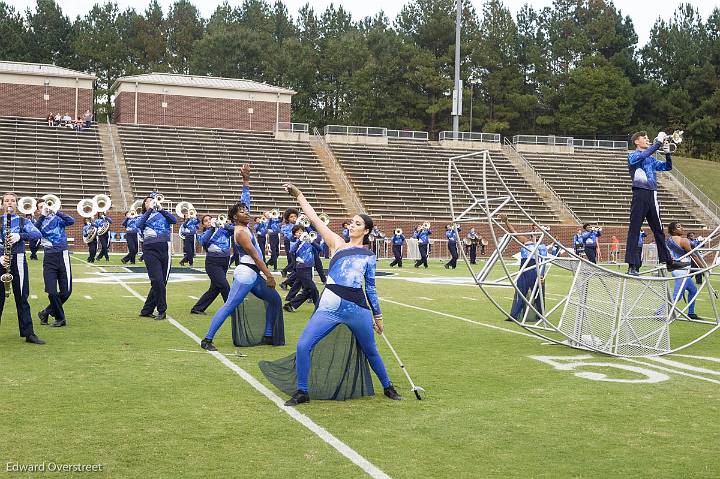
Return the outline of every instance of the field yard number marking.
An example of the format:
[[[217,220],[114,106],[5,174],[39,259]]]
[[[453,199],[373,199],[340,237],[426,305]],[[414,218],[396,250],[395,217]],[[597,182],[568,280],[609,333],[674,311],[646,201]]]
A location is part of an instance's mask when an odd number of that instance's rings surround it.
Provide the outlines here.
[[[611,378],[604,374],[600,373],[585,371],[575,372],[575,376],[596,381],[627,383],[656,383],[668,380],[670,376],[651,369],[631,365],[597,361],[593,361],[593,356],[589,355],[581,355],[579,356],[528,356],[531,358],[548,364],[559,370],[563,370],[572,371],[581,367],[603,367],[614,368],[634,372],[645,377],[641,379],[629,379]]]

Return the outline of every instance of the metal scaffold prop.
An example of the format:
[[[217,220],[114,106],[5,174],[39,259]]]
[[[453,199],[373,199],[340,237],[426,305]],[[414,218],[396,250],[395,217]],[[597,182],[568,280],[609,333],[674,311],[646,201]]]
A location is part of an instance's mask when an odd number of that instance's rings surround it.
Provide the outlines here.
[[[672,275],[662,265],[645,270],[638,276],[628,275],[617,269],[592,263],[556,238],[551,230],[538,222],[529,214],[513,193],[512,179],[504,178],[488,151],[480,151],[450,158],[448,165],[448,187],[453,225],[488,223],[495,249],[482,267],[471,264],[462,247],[461,254],[475,282],[495,306],[509,319],[531,332],[550,342],[620,357],[639,357],[665,355],[691,346],[720,328],[719,300],[716,287],[720,274],[720,226],[716,226],[695,248],[681,259],[689,262],[689,256],[694,252],[703,258],[708,267],[683,269]],[[543,254],[540,247],[528,248],[529,253],[521,261],[511,254],[525,247],[518,237],[531,237],[536,244],[553,244],[556,254]],[[698,292],[692,300],[683,296],[684,284],[690,281],[696,281]],[[692,319],[688,311],[693,302],[703,304],[703,318]],[[505,214],[517,224],[515,233],[507,230],[501,220]],[[506,292],[513,293],[514,308],[508,310],[509,298]]]

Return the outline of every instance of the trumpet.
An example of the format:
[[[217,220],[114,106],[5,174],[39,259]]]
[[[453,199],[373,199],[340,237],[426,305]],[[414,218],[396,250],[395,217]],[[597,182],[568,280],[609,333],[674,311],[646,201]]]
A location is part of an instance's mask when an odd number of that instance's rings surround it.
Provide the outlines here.
[[[670,153],[674,153],[677,149],[679,144],[683,141],[683,137],[684,131],[682,130],[675,130],[672,134],[666,137],[664,141],[663,148]]]
[[[318,236],[317,232],[313,231],[312,231],[308,233],[309,241],[310,242],[315,242]]]
[[[178,217],[184,217],[189,216],[187,217],[195,218],[197,215],[196,211],[194,207],[191,202],[185,201],[181,201],[176,205],[175,212]]]
[[[403,234],[403,230],[401,228],[397,228],[394,230],[394,234],[399,236]]]
[[[51,194],[48,194],[41,197],[41,200],[44,201],[45,205],[52,213],[56,213],[60,210],[61,206],[61,202],[59,198],[55,195]]]
[[[23,197],[18,200],[18,205],[17,207],[19,212],[25,215],[32,215],[37,209],[37,202],[34,198],[30,197]]]
[[[112,204],[111,199],[108,195],[102,194],[98,194],[93,197],[92,200],[95,203],[97,212],[100,213],[105,213],[111,208]]]
[[[79,215],[85,218],[89,218],[94,217],[97,213],[97,206],[95,202],[91,199],[83,199],[78,202],[76,209]]]
[[[136,200],[136,201],[132,203],[127,214],[128,218],[134,218],[140,215],[141,210],[143,205],[143,201],[141,200]]]
[[[326,226],[329,225],[330,221],[330,217],[326,214],[324,213],[320,213],[319,216],[319,218]]]
[[[314,232],[304,232],[299,236],[299,240],[305,242],[311,243],[314,242],[318,235]]]
[[[430,230],[431,225],[429,221],[428,223],[427,221],[423,223],[422,222],[421,228],[424,230]]]
[[[296,222],[297,225],[300,225],[306,228],[310,226],[311,224],[310,220],[308,219],[306,215],[302,214],[300,214]]]
[[[162,209],[162,204],[165,200],[164,195],[157,193],[153,199],[152,197],[151,208],[152,208],[157,210]]]
[[[268,212],[269,219],[277,219],[280,217],[280,213],[278,209],[273,209]]]

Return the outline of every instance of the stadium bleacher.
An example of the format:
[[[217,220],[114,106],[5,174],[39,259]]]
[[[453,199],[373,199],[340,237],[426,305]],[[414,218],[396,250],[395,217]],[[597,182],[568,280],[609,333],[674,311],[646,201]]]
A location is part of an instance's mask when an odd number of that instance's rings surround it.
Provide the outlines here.
[[[333,217],[346,217],[348,213],[328,179],[319,160],[308,142],[276,140],[272,133],[250,131],[145,125],[119,125],[119,133],[130,180],[135,198],[141,197],[153,190],[159,191],[172,201],[186,200],[192,202],[199,212],[221,212],[238,199],[242,184],[239,168],[244,162],[252,163],[252,208],[254,212],[295,205],[280,184],[288,180],[300,185],[310,201],[321,206],[321,210]]]
[[[14,191],[21,196],[32,196],[36,198],[49,193],[58,195],[66,205],[66,209],[72,210],[80,199],[91,197],[99,193],[108,194],[109,190],[105,165],[103,158],[98,131],[95,125],[88,129],[78,132],[66,128],[48,126],[46,120],[14,117],[0,117],[0,169],[3,173],[2,189]]]
[[[614,226],[627,225],[632,194],[627,166],[627,153],[621,150],[598,150],[577,148],[574,153],[549,153],[523,152],[525,157],[583,222],[594,222],[601,225]],[[686,225],[693,228],[703,228],[702,222],[693,216],[677,197],[662,187],[662,177],[658,195],[662,217],[665,223],[674,220],[682,221]],[[664,173],[658,173],[660,178]]]
[[[390,141],[388,145],[331,144],[332,150],[350,179],[370,214],[379,218],[414,219],[447,219],[451,217],[447,185],[448,159],[471,151],[438,147],[426,141]],[[502,153],[492,153],[493,160],[504,180],[527,211],[538,221],[545,224],[558,224],[558,216],[538,195]],[[461,174],[476,195],[482,195],[482,167],[479,158],[459,161]],[[499,184],[495,175],[491,174],[488,183],[490,193],[500,196],[507,194]],[[508,217],[512,220],[520,220],[524,218],[515,207],[509,206],[507,210]],[[459,196],[464,205],[470,197],[459,187],[453,194]]]

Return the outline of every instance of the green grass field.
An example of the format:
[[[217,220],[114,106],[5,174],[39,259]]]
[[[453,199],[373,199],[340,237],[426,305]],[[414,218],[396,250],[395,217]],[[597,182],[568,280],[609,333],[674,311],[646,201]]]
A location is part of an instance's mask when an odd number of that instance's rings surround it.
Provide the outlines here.
[[[477,287],[449,283],[451,277],[469,277],[463,264],[449,272],[436,260],[428,270],[415,270],[410,261],[395,276],[378,278],[387,333],[415,381],[426,389],[423,402],[414,399],[399,367],[382,341],[377,342],[394,383],[408,400],[396,403],[379,396],[344,402],[314,401],[295,408],[381,471],[393,478],[440,477],[484,478],[489,477],[641,477],[664,478],[720,476],[716,455],[720,434],[716,422],[720,412],[720,359],[703,360],[686,355],[719,358],[720,336],[712,336],[664,363],[652,360],[629,361],[546,344],[503,319]],[[6,309],[0,329],[0,477],[41,477],[45,474],[7,471],[8,464],[102,464],[102,472],[55,473],[56,477],[170,478],[185,477],[312,478],[368,477],[362,469],[266,397],[218,358],[204,351],[173,322],[139,318],[138,312],[149,285],[144,277],[104,277],[101,270],[121,272],[118,255],[108,264],[86,265],[80,253],[73,258],[74,292],[67,306],[68,328],[34,327],[47,346],[29,345],[19,340],[14,306]],[[294,351],[295,342],[311,312],[310,304],[285,317],[287,346],[244,348],[245,358],[237,357],[228,320],[214,341],[226,358],[286,400],[259,372],[258,360],[283,357]],[[211,316],[190,316],[189,308],[209,284],[204,275],[201,280],[169,283],[169,316],[200,338],[206,332]],[[31,262],[33,315],[46,304],[41,281],[41,262]],[[505,290],[498,293],[504,305],[509,305],[511,293]],[[570,279],[569,275],[548,286],[548,293]],[[699,313],[708,312],[708,302],[699,304]],[[530,356],[555,356],[542,362]],[[558,370],[549,360],[565,366]]]
[[[720,204],[720,162],[678,157],[673,159],[673,165],[679,170],[716,204]]]

